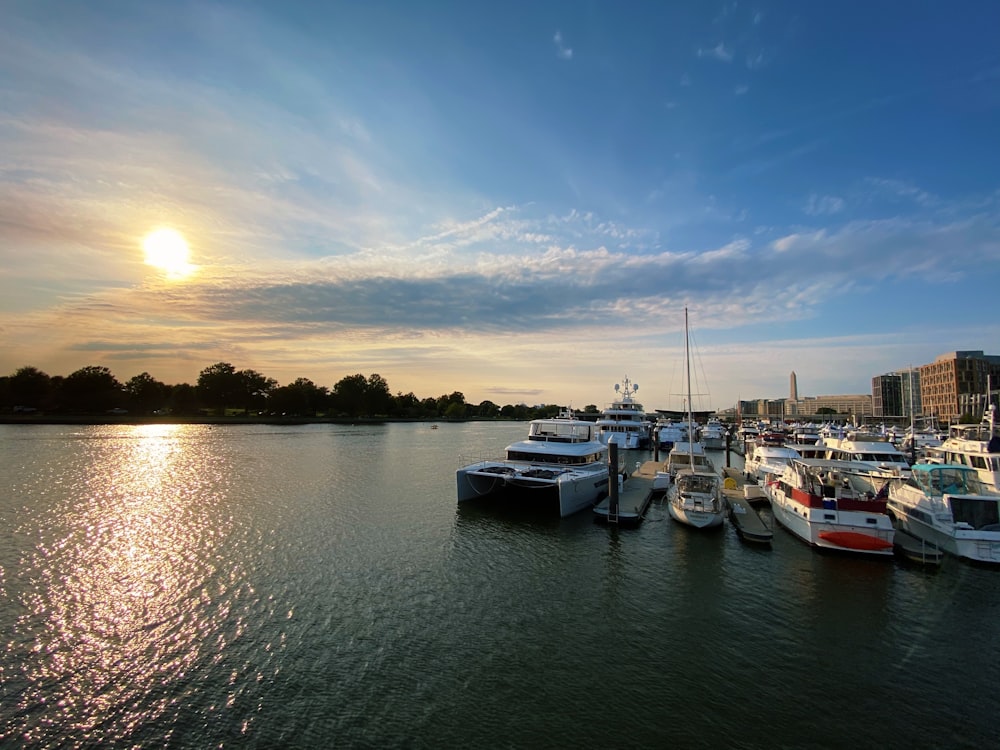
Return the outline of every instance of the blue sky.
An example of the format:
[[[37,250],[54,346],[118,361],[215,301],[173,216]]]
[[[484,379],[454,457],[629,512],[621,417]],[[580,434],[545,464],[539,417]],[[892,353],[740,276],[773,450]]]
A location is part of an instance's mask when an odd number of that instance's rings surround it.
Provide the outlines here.
[[[725,408],[741,398],[783,398],[794,369],[802,396],[869,392],[871,376],[918,365],[957,348],[1000,354],[997,292],[1000,268],[1000,6],[995,3],[409,2],[63,2],[6,0],[0,32],[0,374],[28,364],[58,376],[87,365],[107,365],[122,381],[144,371],[167,383],[194,382],[202,369],[222,360],[284,382],[302,376],[328,387],[347,374],[379,372],[394,391],[428,397],[461,390],[470,402],[605,404],[625,374],[640,384],[639,397],[648,408],[679,408],[683,386],[683,309],[689,307],[699,408]],[[183,234],[196,272],[174,279],[144,262],[143,238],[160,226]]]

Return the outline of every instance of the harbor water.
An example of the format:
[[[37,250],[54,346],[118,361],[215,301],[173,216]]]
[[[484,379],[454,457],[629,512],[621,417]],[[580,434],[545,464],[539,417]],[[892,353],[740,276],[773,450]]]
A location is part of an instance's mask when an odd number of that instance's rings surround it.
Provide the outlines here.
[[[358,426],[0,426],[0,633],[0,746],[33,748],[608,747],[851,748],[992,748],[1000,736],[995,713],[1000,691],[1000,572],[949,560],[933,572],[894,562],[820,554],[778,529],[771,550],[742,544],[730,526],[707,534],[679,525],[656,503],[637,530],[596,525],[589,511],[563,520],[456,503],[455,470],[464,462],[497,455],[527,432],[525,423],[443,423]]]

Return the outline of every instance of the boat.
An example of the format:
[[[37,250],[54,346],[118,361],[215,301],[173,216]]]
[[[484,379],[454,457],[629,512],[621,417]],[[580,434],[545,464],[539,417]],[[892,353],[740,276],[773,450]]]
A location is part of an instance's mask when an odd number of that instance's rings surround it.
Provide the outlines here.
[[[935,545],[913,536],[903,530],[897,526],[894,535],[894,547],[897,554],[901,557],[910,562],[926,566],[940,566],[946,553]]]
[[[766,443],[759,444],[752,444],[750,455],[745,458],[744,473],[746,479],[763,485],[771,475],[780,475],[784,469],[793,458],[801,457],[800,451],[789,445],[774,445]]]
[[[998,427],[996,406],[991,403],[979,424],[959,424],[950,426],[948,436],[939,447],[927,449],[929,454],[944,463],[967,466],[975,470],[984,485],[994,491],[1000,492],[1000,431]]]
[[[710,458],[706,455],[705,448],[700,442],[688,441],[681,441],[675,443],[668,453],[667,457],[658,473],[660,480],[659,484],[667,485],[672,484],[679,472],[686,469],[692,469],[715,472],[715,468]]]
[[[665,419],[657,422],[655,430],[658,448],[662,451],[669,452],[677,442],[686,442],[689,438],[687,426],[684,422],[675,422],[669,419]]]
[[[667,506],[670,516],[676,521],[697,528],[707,528],[720,527],[723,523],[725,508],[722,477],[709,464],[697,464],[694,449],[695,443],[690,440],[683,444],[675,444],[667,459],[686,450],[688,454],[688,466],[678,469],[674,477],[673,486],[669,489]],[[687,398],[689,434],[693,434],[688,323],[688,311],[685,307],[685,357],[687,372]]]
[[[873,470],[892,473],[897,473],[901,476],[908,476],[910,469],[910,465],[905,455],[885,437],[875,433],[856,430],[850,430],[842,437],[826,437],[823,441],[827,458],[853,462],[866,466]]]
[[[765,487],[775,520],[787,530],[811,546],[822,549],[876,556],[893,556],[894,527],[886,511],[887,493],[882,486],[876,491],[870,468],[855,462],[832,459],[796,459],[791,460],[780,476],[769,480]]]
[[[896,479],[888,484],[888,511],[899,529],[954,556],[977,562],[1000,563],[1000,494],[988,488],[973,467],[954,464],[918,463],[913,466],[909,479]]]
[[[561,518],[593,506],[607,493],[609,480],[608,449],[598,438],[595,423],[575,418],[570,411],[556,417],[531,420],[527,439],[507,445],[504,459],[477,461],[464,466],[456,471],[458,502],[486,499],[524,505],[540,511],[557,512]]]
[[[711,450],[723,450],[726,446],[726,440],[727,430],[718,418],[710,418],[701,429],[701,441],[705,448]]]
[[[620,448],[631,449],[648,449],[650,445],[650,426],[647,422],[642,404],[635,400],[638,384],[632,383],[626,375],[622,384],[614,384],[616,396],[613,402],[603,410],[596,422],[599,440],[606,444],[610,441],[616,442]]]

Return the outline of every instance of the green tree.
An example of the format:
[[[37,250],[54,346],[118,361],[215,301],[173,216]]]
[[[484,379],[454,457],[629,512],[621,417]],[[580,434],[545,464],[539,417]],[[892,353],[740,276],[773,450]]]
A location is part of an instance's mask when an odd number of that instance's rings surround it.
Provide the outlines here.
[[[8,398],[11,406],[25,406],[40,409],[45,405],[49,399],[51,391],[51,379],[46,373],[32,366],[20,367],[8,380]]]
[[[69,410],[95,413],[102,412],[121,406],[124,400],[124,392],[122,386],[106,366],[88,366],[75,371],[66,377],[62,385],[62,396],[64,404]]]
[[[477,414],[480,418],[493,419],[499,416],[500,412],[500,406],[489,400],[483,400],[478,406],[476,410]]]
[[[243,407],[244,413],[248,413],[252,410],[262,410],[266,405],[269,394],[277,387],[277,381],[267,377],[251,369],[238,371],[235,375],[237,379],[237,405]]]
[[[148,414],[165,407],[170,394],[170,387],[155,379],[148,372],[144,372],[131,378],[125,383],[124,388],[128,401],[128,408],[132,411],[139,413]]]
[[[367,380],[361,373],[343,378],[334,385],[331,391],[331,400],[333,409],[336,413],[352,417],[356,417],[363,413],[365,405],[365,395],[367,388]]]
[[[242,381],[233,365],[229,363],[219,362],[202,370],[197,381],[198,396],[201,403],[220,414],[224,414],[227,406],[237,403],[241,398]]]
[[[197,388],[191,384],[183,383],[167,387],[169,391],[167,402],[168,407],[173,414],[182,415],[196,415],[200,407],[200,402]]]

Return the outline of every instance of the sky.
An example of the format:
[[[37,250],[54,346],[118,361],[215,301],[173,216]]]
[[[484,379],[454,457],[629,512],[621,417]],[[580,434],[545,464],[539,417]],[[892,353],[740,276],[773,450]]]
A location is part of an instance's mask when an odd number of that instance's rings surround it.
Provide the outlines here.
[[[584,2],[269,2],[0,0],[0,375],[29,365],[63,377],[84,366],[107,366],[122,382],[144,371],[168,384],[191,382],[217,361],[257,371],[284,385],[302,376],[328,388],[347,375],[379,373],[394,392],[432,398],[460,390],[469,402],[606,405],[627,376],[647,409],[683,408],[687,308],[694,406],[729,409],[740,399],[785,398],[795,370],[800,396],[871,393],[871,377],[931,362],[945,352],[969,349],[1000,355],[1000,4],[993,2]],[[175,269],[147,264],[144,241],[163,227],[180,233],[191,255]]]

